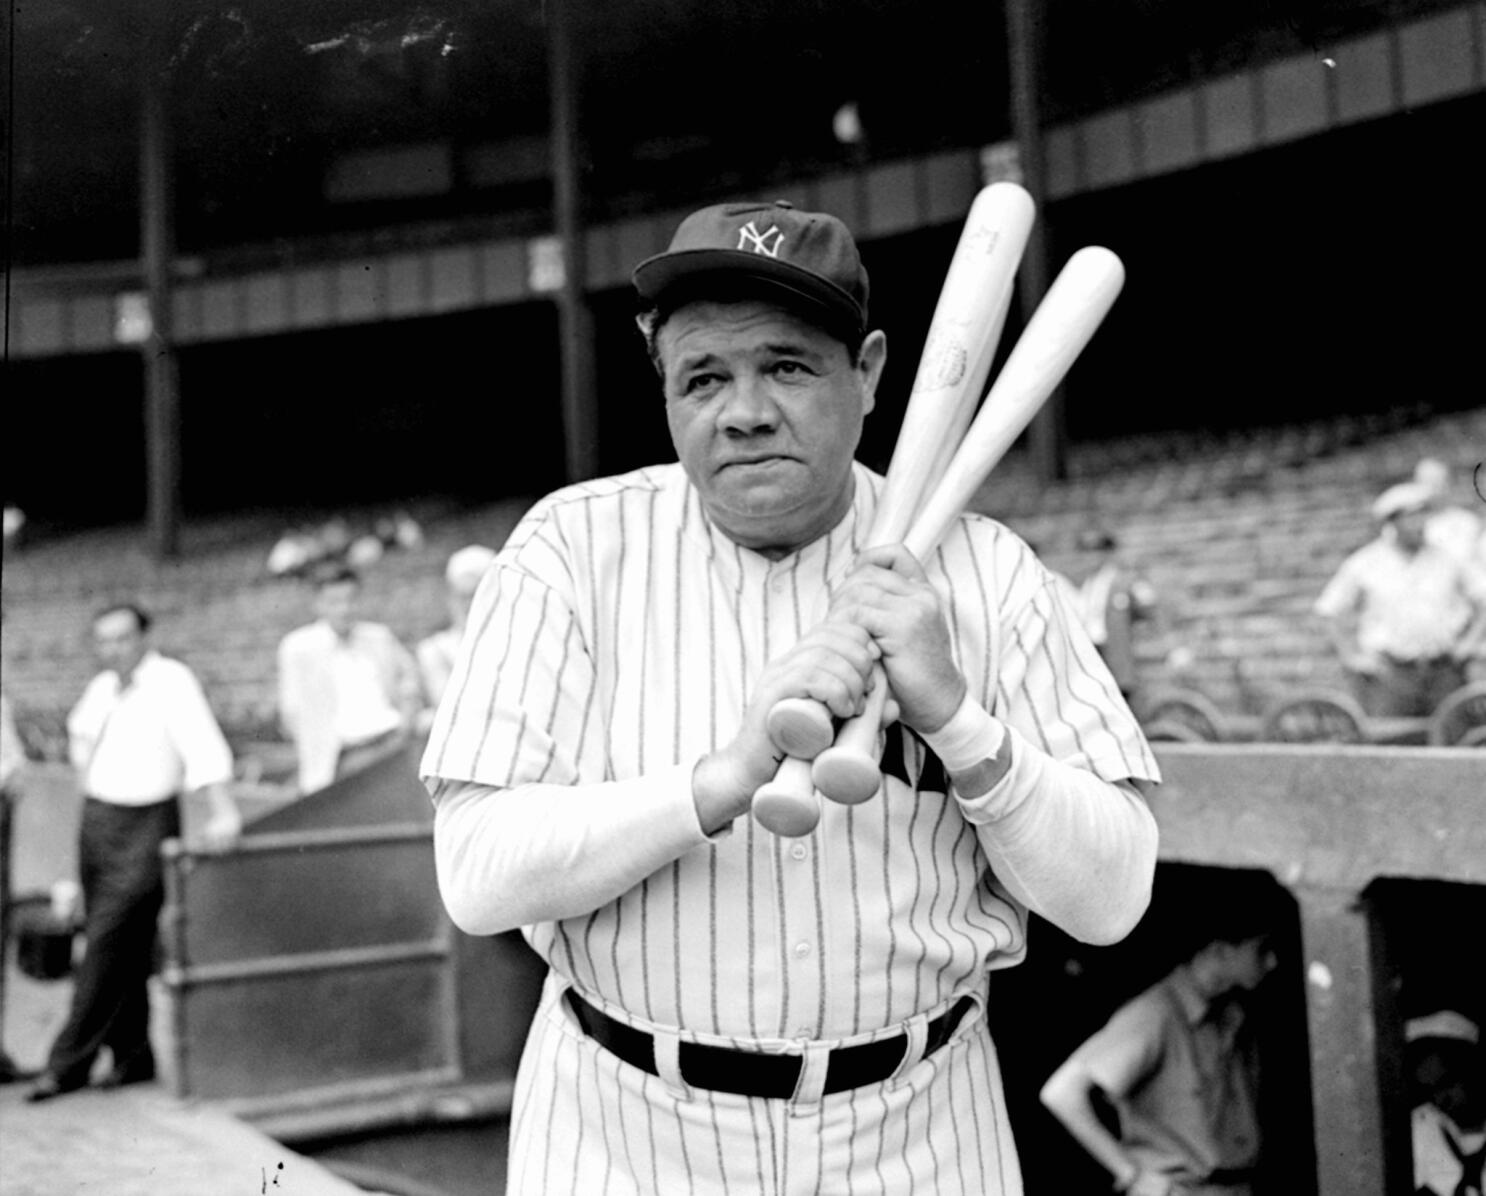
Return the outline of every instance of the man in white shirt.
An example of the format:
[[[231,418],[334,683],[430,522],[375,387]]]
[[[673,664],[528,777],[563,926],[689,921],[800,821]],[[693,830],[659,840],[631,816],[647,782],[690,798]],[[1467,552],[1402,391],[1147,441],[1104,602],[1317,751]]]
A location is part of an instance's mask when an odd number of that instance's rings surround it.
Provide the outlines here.
[[[300,793],[310,793],[398,749],[405,741],[420,704],[420,689],[415,660],[387,626],[356,618],[361,586],[359,575],[350,566],[335,566],[316,578],[315,622],[290,632],[280,643],[278,654],[280,716],[298,751]]]
[[[108,1087],[151,1080],[156,1066],[149,1042],[148,979],[152,965],[164,888],[160,849],[165,839],[180,836],[180,795],[199,792],[211,806],[203,837],[210,850],[229,847],[241,832],[241,820],[228,788],[232,775],[232,754],[195,677],[184,664],[155,652],[149,645],[150,616],[136,605],[122,604],[103,610],[93,622],[93,647],[103,670],[92,680],[68,718],[69,751],[85,799],[79,838],[79,873],[84,896],[86,952],[75,974],[71,1009],[28,1100],[42,1101],[85,1086],[100,1049],[109,1048],[113,1067],[102,1083]]]
[[[1434,492],[1414,481],[1390,487],[1373,504],[1373,514],[1381,526],[1378,537],[1349,556],[1318,597],[1314,609],[1324,620],[1362,708],[1375,717],[1427,717],[1448,694],[1466,683],[1468,662],[1482,652],[1486,625],[1486,580],[1470,572],[1458,559],[1426,539],[1426,528],[1436,506]]]

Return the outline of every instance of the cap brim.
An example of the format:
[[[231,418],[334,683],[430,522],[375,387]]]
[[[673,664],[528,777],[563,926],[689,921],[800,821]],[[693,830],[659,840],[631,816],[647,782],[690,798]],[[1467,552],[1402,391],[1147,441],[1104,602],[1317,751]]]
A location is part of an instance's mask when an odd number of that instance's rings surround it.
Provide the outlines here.
[[[715,279],[735,288],[741,285],[757,287],[762,295],[777,295],[789,306],[806,305],[847,323],[856,331],[865,331],[865,313],[855,299],[843,289],[813,273],[791,264],[753,252],[724,249],[701,249],[661,253],[642,262],[633,270],[633,283],[641,297],[656,304],[672,293],[704,298],[707,280]]]

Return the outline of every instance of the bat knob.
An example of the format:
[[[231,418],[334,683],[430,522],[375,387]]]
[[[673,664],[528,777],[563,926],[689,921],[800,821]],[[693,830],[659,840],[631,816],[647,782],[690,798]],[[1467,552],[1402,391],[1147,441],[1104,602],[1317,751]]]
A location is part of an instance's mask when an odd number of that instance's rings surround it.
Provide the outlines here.
[[[813,831],[820,821],[821,809],[819,798],[812,789],[805,793],[776,782],[768,782],[756,791],[752,803],[752,813],[757,822],[767,830],[781,837],[796,838],[807,835]]]
[[[812,766],[812,776],[815,787],[828,798],[842,804],[852,805],[862,803],[874,797],[881,787],[882,779],[877,759],[851,749],[832,746],[815,757]]]
[[[772,741],[779,750],[797,759],[810,760],[833,743],[835,736],[835,728],[829,711],[819,702],[803,698],[787,698],[776,702],[767,715],[766,727]]]

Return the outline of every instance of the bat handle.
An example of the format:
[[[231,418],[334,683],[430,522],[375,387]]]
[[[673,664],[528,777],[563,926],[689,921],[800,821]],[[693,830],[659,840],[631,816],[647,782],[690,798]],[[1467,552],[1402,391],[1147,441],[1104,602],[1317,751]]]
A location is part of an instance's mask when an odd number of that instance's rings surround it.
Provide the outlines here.
[[[759,787],[752,800],[752,814],[761,826],[779,836],[793,838],[802,837],[814,830],[821,816],[821,805],[811,778],[810,761],[786,756],[773,780]]]
[[[878,743],[888,691],[886,675],[878,663],[873,670],[873,684],[867,695],[865,707],[861,714],[843,723],[833,745],[815,757],[812,768],[813,784],[826,796],[841,804],[857,804],[871,799],[879,790],[881,783]]]
[[[831,745],[835,737],[835,726],[829,710],[820,702],[807,698],[786,698],[776,702],[767,715],[766,724],[769,736],[776,747],[789,756],[804,760],[812,759]]]

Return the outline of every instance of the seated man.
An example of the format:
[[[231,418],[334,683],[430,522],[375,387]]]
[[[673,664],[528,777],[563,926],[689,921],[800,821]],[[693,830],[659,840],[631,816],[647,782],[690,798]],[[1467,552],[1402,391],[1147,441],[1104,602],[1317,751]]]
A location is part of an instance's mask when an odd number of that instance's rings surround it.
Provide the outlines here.
[[[347,565],[336,565],[317,575],[315,605],[316,621],[289,633],[278,646],[279,714],[298,751],[299,792],[309,793],[400,748],[412,726],[420,703],[417,670],[411,655],[387,626],[355,618],[361,587],[359,575]]]

